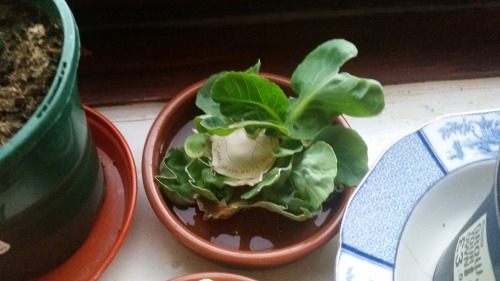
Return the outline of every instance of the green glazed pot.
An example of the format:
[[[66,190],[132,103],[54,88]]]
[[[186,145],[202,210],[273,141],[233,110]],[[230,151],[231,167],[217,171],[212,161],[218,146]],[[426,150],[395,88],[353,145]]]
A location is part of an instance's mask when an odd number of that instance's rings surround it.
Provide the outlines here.
[[[21,280],[30,279],[53,269],[70,257],[83,244],[92,226],[103,199],[105,186],[103,172],[97,154],[96,147],[90,134],[82,104],[78,95],[76,78],[80,47],[78,30],[71,12],[64,0],[32,0],[25,1],[27,5],[40,8],[53,22],[60,22],[64,32],[63,50],[56,75],[48,92],[42,103],[32,117],[18,133],[0,149],[0,280]]]

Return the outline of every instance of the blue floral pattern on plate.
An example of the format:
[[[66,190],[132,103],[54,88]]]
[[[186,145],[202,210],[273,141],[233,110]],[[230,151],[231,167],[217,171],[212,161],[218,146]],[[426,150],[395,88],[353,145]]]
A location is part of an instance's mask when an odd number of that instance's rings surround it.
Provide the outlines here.
[[[429,123],[417,131],[402,138],[385,151],[363,181],[351,200],[344,216],[340,234],[341,241],[336,266],[336,281],[353,281],[363,280],[368,281],[393,280],[394,264],[399,240],[405,224],[413,209],[425,193],[450,172],[473,162],[495,158],[500,148],[500,111],[486,111],[465,114],[449,115]]]

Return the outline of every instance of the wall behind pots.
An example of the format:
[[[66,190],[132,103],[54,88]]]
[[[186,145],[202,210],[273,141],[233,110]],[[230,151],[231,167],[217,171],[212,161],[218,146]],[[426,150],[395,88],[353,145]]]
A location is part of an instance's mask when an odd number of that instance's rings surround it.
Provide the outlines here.
[[[264,0],[242,0],[238,1],[226,0],[211,0],[207,1],[187,0],[114,0],[103,1],[91,0],[66,0],[82,25],[101,24],[138,23],[165,21],[183,21],[198,20],[210,18],[223,18],[227,19],[244,16],[253,16],[255,23],[259,23],[259,16],[272,14],[277,18],[283,18],[283,15],[294,13],[305,13],[312,17],[320,17],[327,12],[348,13],[372,13],[383,10],[390,11],[412,11],[434,9],[456,9],[462,7],[479,6],[484,7],[499,4],[494,0],[477,1],[471,0],[340,0],[276,0],[272,1]]]
[[[343,69],[355,75],[374,78],[386,84],[500,76],[500,52],[500,2],[493,0],[478,1],[464,0],[403,0],[356,0],[352,1],[302,0],[243,0],[239,1],[223,0],[200,1],[190,0],[112,0],[101,2],[94,0],[67,0],[75,14],[82,39],[82,56],[79,70],[80,92],[84,102],[91,105],[115,104],[133,102],[167,100],[184,87],[215,72],[230,69],[245,69],[261,58],[264,71],[289,76],[306,54],[319,44],[329,39],[342,37],[352,41],[359,49],[359,57],[348,62]]]

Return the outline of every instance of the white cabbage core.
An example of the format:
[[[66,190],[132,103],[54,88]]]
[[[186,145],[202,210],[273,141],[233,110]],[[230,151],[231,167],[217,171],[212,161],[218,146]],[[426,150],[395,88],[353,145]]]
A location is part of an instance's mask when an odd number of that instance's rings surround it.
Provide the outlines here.
[[[266,136],[264,132],[260,132],[255,138],[248,137],[244,129],[240,129],[227,136],[219,136],[215,135],[211,136],[212,148],[212,167],[218,173],[235,179],[237,180],[227,183],[234,186],[247,185],[253,185],[261,181],[263,174],[271,168],[275,161],[275,157],[272,152],[273,147],[279,143],[276,138]]]

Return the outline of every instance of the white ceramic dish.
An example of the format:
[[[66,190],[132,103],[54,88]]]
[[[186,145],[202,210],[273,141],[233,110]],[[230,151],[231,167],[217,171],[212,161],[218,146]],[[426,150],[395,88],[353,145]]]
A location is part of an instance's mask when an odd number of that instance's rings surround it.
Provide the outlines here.
[[[494,182],[495,162],[500,146],[500,110],[495,110],[445,116],[427,124],[420,129],[400,139],[384,152],[365,178],[352,198],[346,210],[340,232],[340,247],[336,262],[336,281],[392,281],[431,280],[437,263],[442,253],[489,192]]]

